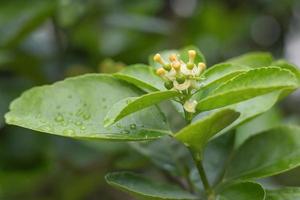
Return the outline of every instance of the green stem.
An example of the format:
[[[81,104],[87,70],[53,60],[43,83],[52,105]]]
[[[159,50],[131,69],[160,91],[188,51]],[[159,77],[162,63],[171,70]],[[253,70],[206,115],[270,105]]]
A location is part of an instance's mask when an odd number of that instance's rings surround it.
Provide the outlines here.
[[[197,168],[199,174],[205,190],[208,200],[215,200],[215,196],[214,192],[209,183],[203,166],[201,158],[198,153],[194,153],[191,149],[191,152],[192,156]]]

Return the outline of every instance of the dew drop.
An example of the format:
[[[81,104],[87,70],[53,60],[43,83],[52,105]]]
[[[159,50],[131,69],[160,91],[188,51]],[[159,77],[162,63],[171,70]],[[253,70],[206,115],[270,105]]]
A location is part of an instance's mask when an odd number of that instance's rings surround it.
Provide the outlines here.
[[[90,119],[91,115],[89,114],[85,114],[81,117],[84,117],[82,118],[86,120]]]
[[[134,130],[135,128],[136,130],[136,124],[130,124],[130,129]]]
[[[57,122],[61,122],[64,121],[64,118],[62,114],[58,114],[55,118],[56,123]]]
[[[49,126],[45,125],[38,128],[42,131],[50,131],[51,129]]]
[[[81,126],[82,124],[82,122],[80,121],[78,121],[76,122],[75,123],[76,126]]]
[[[71,136],[75,134],[75,131],[71,129],[66,129],[62,132],[66,135]]]

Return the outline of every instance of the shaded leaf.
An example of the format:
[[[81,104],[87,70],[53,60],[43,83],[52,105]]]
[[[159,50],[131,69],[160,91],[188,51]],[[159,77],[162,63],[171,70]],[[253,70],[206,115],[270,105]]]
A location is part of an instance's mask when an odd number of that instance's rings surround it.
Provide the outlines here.
[[[153,180],[148,179],[136,174],[128,172],[118,172],[114,173],[111,173],[105,176],[107,182],[111,185],[137,196],[143,197],[149,199],[164,200],[162,199],[169,200],[180,200],[197,199],[197,197],[193,195],[188,192],[183,190],[177,186],[164,184],[152,181]]]
[[[265,191],[267,192],[266,200],[295,200],[300,199],[300,188],[295,188],[289,187],[291,188],[286,188],[275,190],[269,190]]]
[[[266,195],[264,190],[260,184],[252,182],[239,182],[241,183],[236,183],[226,187],[225,188],[221,190],[219,199],[220,198],[222,200],[264,200]]]
[[[228,109],[224,109],[219,111],[218,111],[208,115],[197,121],[189,125],[182,129],[177,133],[176,132],[175,138],[182,142],[188,147],[194,151],[194,152],[201,153],[208,140],[221,130],[232,123],[232,122],[238,118],[239,114],[239,113],[233,110]]]
[[[51,85],[33,88],[27,91],[20,97],[11,103],[10,112],[6,114],[6,121],[7,123],[43,132],[64,136],[80,138],[109,139],[107,140],[136,140],[155,139],[169,133],[165,118],[161,112],[155,107],[147,108],[121,121],[115,125],[108,128],[103,128],[103,120],[111,105],[125,98],[138,96],[144,94],[143,92],[131,85],[129,85],[108,75],[94,74],[90,74],[64,80]]]
[[[157,91],[159,92],[154,92],[140,96],[141,97],[130,97],[123,99],[112,106],[112,107],[108,112],[104,119],[104,126],[107,127],[113,124],[126,116],[143,109],[156,104],[164,100],[165,100],[181,95],[181,94],[175,91]]]
[[[300,165],[300,128],[295,126],[284,126],[276,128],[261,133],[250,138],[239,148],[238,148],[231,161],[226,174],[226,179],[251,179],[270,176],[289,170],[296,167]]]

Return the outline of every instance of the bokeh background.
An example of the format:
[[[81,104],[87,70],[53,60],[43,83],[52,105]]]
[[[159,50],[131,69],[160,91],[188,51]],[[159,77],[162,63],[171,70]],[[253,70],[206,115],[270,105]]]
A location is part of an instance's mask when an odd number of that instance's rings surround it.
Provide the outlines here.
[[[0,0],[0,200],[97,200],[124,200],[132,198],[109,187],[103,179],[105,173],[123,169],[165,174],[157,170],[147,157],[141,155],[125,143],[94,142],[80,141],[39,133],[24,129],[5,125],[3,115],[8,109],[9,102],[23,91],[33,86],[47,84],[72,76],[88,73],[113,73],[131,64],[148,62],[148,55],[159,50],[177,48],[192,44],[199,47],[206,57],[210,66],[227,58],[251,51],[271,51],[276,58],[285,58],[300,67],[300,0],[170,0],[154,0],[148,1],[130,0]],[[300,99],[297,91],[275,108],[250,124],[241,127],[237,130],[250,133],[283,123],[300,124]],[[300,169],[296,169],[267,181],[280,185],[300,186]]]

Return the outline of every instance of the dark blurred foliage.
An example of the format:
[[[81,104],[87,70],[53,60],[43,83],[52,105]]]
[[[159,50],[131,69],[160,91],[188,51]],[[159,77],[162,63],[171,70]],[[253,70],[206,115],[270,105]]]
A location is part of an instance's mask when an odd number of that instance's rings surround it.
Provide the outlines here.
[[[36,85],[52,83],[65,77],[94,72],[99,73],[113,73],[130,64],[139,63],[147,63],[148,55],[162,49],[178,48],[191,44],[198,46],[206,56],[210,65],[236,55],[250,51],[270,51],[277,57],[285,57],[299,65],[300,36],[300,4],[298,0],[247,0],[243,1],[233,0],[171,0],[167,1],[157,0],[146,1],[134,0],[15,0],[0,0],[0,170],[0,199],[10,200],[19,199],[35,199],[44,200],[57,199],[68,200],[85,199],[89,200],[98,199],[131,199],[107,186],[102,178],[106,172],[122,169],[137,170],[170,179],[163,171],[156,170],[148,159],[138,154],[126,144],[102,142],[76,141],[59,137],[35,133],[29,130],[4,125],[3,115],[7,111],[9,102],[24,90]],[[299,98],[291,96],[279,109],[282,117],[281,121],[299,123]],[[276,184],[300,185],[299,178],[299,168],[274,178]],[[258,131],[280,122],[273,112],[272,117],[264,117],[261,122],[255,125]],[[246,132],[254,132],[245,126]],[[269,119],[277,119],[271,123]]]

